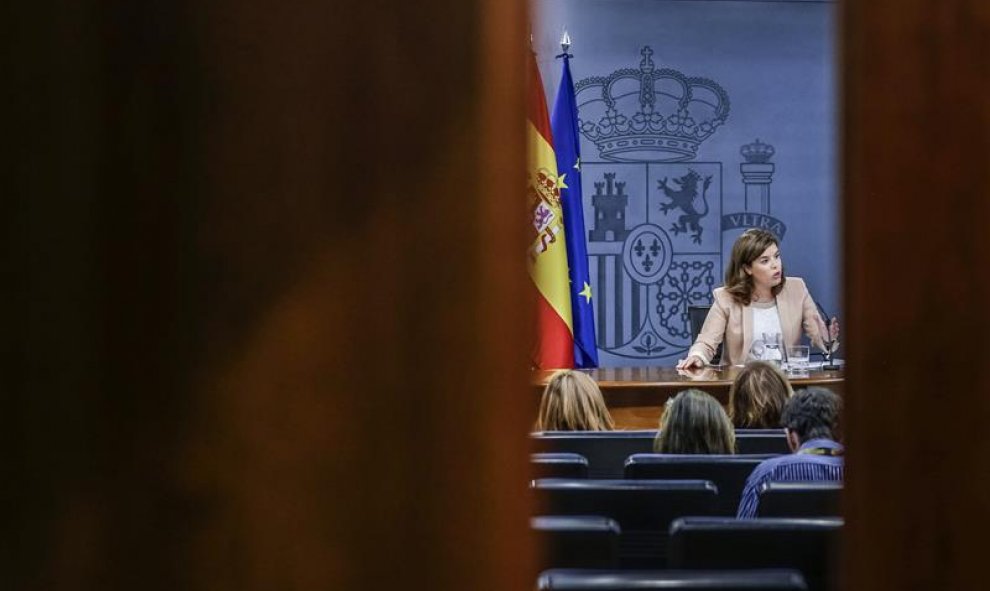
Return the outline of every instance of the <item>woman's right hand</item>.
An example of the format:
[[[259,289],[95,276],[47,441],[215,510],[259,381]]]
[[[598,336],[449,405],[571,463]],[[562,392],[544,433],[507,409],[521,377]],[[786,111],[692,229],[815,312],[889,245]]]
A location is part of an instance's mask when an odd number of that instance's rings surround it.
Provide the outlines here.
[[[703,368],[706,364],[703,359],[696,355],[689,355],[686,359],[680,360],[675,369],[692,369]]]

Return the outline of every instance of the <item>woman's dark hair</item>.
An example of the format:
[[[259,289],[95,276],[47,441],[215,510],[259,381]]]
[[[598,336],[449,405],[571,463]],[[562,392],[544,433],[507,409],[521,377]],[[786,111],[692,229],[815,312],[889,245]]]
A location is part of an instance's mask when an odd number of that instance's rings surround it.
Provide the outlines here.
[[[740,372],[729,389],[729,417],[735,428],[779,428],[782,410],[787,401],[793,393],[791,385],[781,371],[771,364],[761,361],[749,362]]]
[[[746,271],[745,267],[752,265],[766,249],[773,245],[779,246],[779,242],[776,236],[768,231],[757,229],[750,229],[743,232],[733,245],[729,264],[725,272],[724,287],[737,303],[745,306],[751,303],[753,288],[753,279]],[[787,281],[781,268],[781,282],[770,290],[774,296],[778,295]]]
[[[830,390],[820,387],[810,387],[796,391],[786,405],[782,413],[781,422],[786,429],[795,433],[801,443],[818,438],[825,438],[838,441],[840,437],[839,420],[841,409],[841,399]]]
[[[659,432],[654,441],[654,449],[657,453],[678,454],[732,454],[735,450],[735,434],[727,415],[719,402],[713,397],[705,392],[695,389],[689,389],[680,392],[667,402],[661,419]]]

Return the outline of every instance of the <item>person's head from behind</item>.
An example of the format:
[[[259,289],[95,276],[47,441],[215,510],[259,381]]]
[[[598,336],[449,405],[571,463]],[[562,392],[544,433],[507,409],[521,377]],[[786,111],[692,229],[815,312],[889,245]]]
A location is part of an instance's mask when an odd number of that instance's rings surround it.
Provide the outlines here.
[[[540,431],[602,431],[614,429],[614,422],[607,409],[599,386],[590,376],[579,371],[565,370],[556,373],[551,377],[542,394],[536,427]]]
[[[730,388],[729,395],[729,416],[732,423],[736,428],[780,428],[780,417],[785,404],[793,393],[791,386],[785,376],[772,364],[761,361],[749,362],[739,373]]]
[[[759,229],[749,229],[737,238],[733,246],[724,279],[724,288],[735,300],[743,305],[750,305],[755,288],[769,289],[774,297],[780,292],[786,281],[784,274],[778,238],[768,231]]]
[[[787,432],[788,442],[792,450],[796,451],[802,444],[814,439],[828,439],[836,441],[839,439],[839,418],[841,411],[841,399],[830,390],[820,387],[809,387],[809,388],[797,390],[784,407],[780,421]]]
[[[678,454],[733,454],[735,449],[735,437],[733,428],[721,404],[711,395],[696,389],[689,389],[680,392],[668,401],[660,421],[660,430],[654,442],[654,450],[659,453]]]

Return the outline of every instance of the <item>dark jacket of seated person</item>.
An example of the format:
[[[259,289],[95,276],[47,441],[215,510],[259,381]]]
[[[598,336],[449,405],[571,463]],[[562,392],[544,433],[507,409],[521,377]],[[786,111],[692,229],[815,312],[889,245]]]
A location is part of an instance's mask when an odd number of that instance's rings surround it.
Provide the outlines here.
[[[738,518],[755,518],[758,508],[760,487],[767,482],[843,481],[843,446],[838,443],[838,420],[841,409],[841,401],[837,395],[825,388],[811,387],[796,392],[786,404],[780,420],[786,431],[789,446],[794,453],[764,461],[755,468],[747,480],[737,513]]]

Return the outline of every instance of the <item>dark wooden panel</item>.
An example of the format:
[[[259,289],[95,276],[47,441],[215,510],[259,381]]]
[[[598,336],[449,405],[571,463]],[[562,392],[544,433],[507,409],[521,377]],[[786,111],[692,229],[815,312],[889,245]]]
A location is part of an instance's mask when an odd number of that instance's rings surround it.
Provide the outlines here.
[[[221,1],[178,2],[25,2],[17,6],[5,77],[17,105],[9,109],[11,190],[5,192],[11,301],[4,306],[11,400],[0,418],[11,469],[5,472],[5,509],[15,512],[0,544],[6,587],[57,589],[521,589],[533,587],[536,560],[527,527],[527,431],[531,424],[525,356],[527,276],[524,267],[524,102],[525,3],[520,0],[427,0],[418,3]]]
[[[844,191],[847,361],[846,432],[848,444],[845,574],[846,589],[966,589],[986,586],[985,534],[990,528],[990,472],[986,468],[990,442],[983,434],[990,419],[990,376],[980,364],[988,355],[986,302],[990,301],[990,198],[990,4],[980,0],[877,0],[845,2],[843,19]]]

